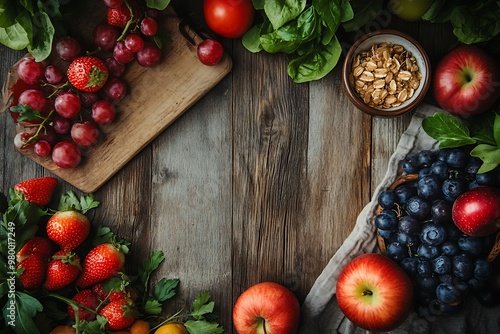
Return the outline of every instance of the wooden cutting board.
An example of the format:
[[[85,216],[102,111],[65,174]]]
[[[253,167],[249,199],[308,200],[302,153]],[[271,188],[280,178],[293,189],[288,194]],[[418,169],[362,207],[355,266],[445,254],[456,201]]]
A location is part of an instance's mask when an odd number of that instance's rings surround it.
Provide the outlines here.
[[[103,127],[104,136],[103,141],[86,154],[79,166],[71,169],[64,169],[57,166],[49,159],[36,156],[31,149],[19,150],[22,154],[35,161],[45,168],[87,194],[96,191],[140,151],[228,74],[232,67],[232,59],[226,53],[220,63],[214,66],[203,65],[197,58],[196,47],[179,31],[181,21],[170,8],[169,13],[162,24],[171,39],[164,47],[165,52],[161,63],[151,68],[140,67],[135,61],[129,64],[124,78],[129,85],[128,95],[116,105],[119,113],[115,122]],[[14,65],[4,88],[4,98],[5,98],[16,79],[16,66]],[[202,39],[190,28],[186,27],[189,36],[198,44]],[[99,11],[105,18],[105,7],[103,11]]]

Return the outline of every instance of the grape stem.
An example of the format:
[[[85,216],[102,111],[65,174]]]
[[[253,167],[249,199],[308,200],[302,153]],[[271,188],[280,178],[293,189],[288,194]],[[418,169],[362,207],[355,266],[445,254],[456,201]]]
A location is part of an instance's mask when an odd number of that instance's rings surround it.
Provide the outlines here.
[[[32,136],[24,143],[23,148],[25,148],[30,145],[29,144],[37,139],[42,129],[45,129],[45,124],[50,120],[52,115],[55,111],[56,110],[51,110],[47,117],[44,118],[42,122],[38,125],[38,128],[35,134]]]

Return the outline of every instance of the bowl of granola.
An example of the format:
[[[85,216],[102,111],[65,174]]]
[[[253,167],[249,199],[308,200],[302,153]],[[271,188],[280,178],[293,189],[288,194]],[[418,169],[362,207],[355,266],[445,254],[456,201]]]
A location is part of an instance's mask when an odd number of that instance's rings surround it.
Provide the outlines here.
[[[343,86],[349,99],[357,108],[366,113],[373,116],[392,117],[401,115],[414,109],[424,98],[429,88],[431,80],[431,71],[429,58],[420,44],[413,38],[401,32],[393,30],[381,30],[363,36],[350,47],[343,64],[342,73]]]

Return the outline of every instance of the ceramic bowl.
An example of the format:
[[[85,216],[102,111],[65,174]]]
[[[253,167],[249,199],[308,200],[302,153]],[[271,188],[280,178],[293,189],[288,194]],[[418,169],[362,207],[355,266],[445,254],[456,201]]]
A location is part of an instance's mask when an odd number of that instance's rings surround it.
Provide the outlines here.
[[[393,30],[381,30],[363,36],[350,47],[343,64],[342,75],[343,86],[350,101],[360,110],[372,116],[391,117],[399,116],[408,112],[415,108],[424,98],[429,88],[431,79],[431,69],[429,59],[425,51],[419,43],[411,37],[401,32]],[[401,99],[393,103],[379,104],[380,99],[367,103],[359,94],[355,86],[364,83],[368,86],[362,88],[369,91],[374,89],[370,85],[381,77],[375,77],[373,81],[360,81],[360,76],[354,76],[353,69],[353,63],[357,57],[355,57],[365,51],[371,52],[373,46],[382,44],[383,43],[390,43],[402,46],[404,50],[408,51],[414,59],[416,65],[421,76],[418,87],[412,90],[411,94],[408,94],[409,89],[406,90],[407,99],[402,102],[404,93],[400,95]],[[387,58],[394,58],[391,56],[386,56],[386,58],[382,58],[377,67],[389,67]],[[387,90],[389,83],[381,89],[380,80],[376,86],[378,89]],[[398,91],[403,90],[398,88],[396,91],[389,90],[394,96],[398,97]],[[397,83],[399,71],[392,74],[392,76]],[[416,77],[416,72],[412,72],[412,77]],[[373,101],[373,95],[369,97]],[[360,73],[359,68],[356,74]],[[388,96],[385,93],[381,96]]]

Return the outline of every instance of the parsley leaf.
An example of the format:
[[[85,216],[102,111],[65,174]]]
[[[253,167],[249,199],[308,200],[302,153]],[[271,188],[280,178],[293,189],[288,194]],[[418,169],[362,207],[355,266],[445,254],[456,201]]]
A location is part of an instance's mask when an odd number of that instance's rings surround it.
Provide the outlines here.
[[[155,297],[161,302],[165,301],[171,298],[176,294],[176,290],[175,290],[179,283],[179,279],[170,279],[162,278],[161,280],[157,282],[154,293]]]
[[[207,321],[203,320],[189,320],[184,323],[184,324],[186,328],[190,334],[220,334],[224,333],[224,328],[217,323],[211,323]]]

